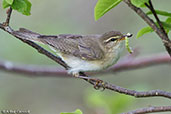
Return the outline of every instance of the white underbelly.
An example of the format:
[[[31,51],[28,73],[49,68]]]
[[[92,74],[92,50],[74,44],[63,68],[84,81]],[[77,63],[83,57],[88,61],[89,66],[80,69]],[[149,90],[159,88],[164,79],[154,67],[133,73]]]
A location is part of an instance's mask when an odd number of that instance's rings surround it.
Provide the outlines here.
[[[58,53],[57,52],[58,56],[71,68],[68,71],[68,73],[76,73],[81,71],[85,72],[86,71],[96,71],[100,70],[105,69],[113,65],[114,64],[115,64],[119,57],[114,56],[110,56],[107,58],[104,59],[106,60],[99,60],[89,61],[81,59],[77,57],[71,56],[64,57],[62,56]]]
[[[92,62],[93,61],[89,62],[85,61],[87,60],[83,60],[77,57],[67,57],[67,59],[63,59],[65,58],[62,59],[66,62],[67,65],[71,67],[72,68],[67,71],[70,73],[82,71],[94,71],[102,69],[100,65],[99,67],[99,65],[94,62],[96,61]]]

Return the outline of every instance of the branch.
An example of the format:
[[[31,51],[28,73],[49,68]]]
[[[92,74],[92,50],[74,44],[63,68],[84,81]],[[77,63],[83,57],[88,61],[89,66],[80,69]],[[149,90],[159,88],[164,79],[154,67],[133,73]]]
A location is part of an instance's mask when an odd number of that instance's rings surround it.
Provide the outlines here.
[[[67,64],[61,60],[62,59],[56,56],[50,52],[46,50],[37,44],[33,42],[28,40],[24,40],[23,38],[16,36],[13,32],[15,31],[9,26],[5,26],[5,25],[0,23],[0,28],[5,31],[12,35],[23,42],[34,48],[40,53],[45,55],[49,58],[61,65],[65,68],[68,69],[69,68]]]
[[[7,12],[7,17],[5,22],[3,24],[4,26],[8,26],[10,21],[12,10],[11,6],[7,11],[6,14]]]
[[[166,49],[170,56],[171,58],[171,40],[167,37],[168,36],[164,34],[162,30],[157,27],[153,20],[148,17],[140,8],[138,8],[135,6],[131,4],[130,0],[124,0],[125,3],[134,11],[149,25],[158,35],[161,39]]]
[[[164,34],[168,37],[166,32],[157,14],[156,13],[156,12],[151,1],[152,0],[149,0],[149,6],[146,2],[145,4],[147,8],[148,7],[150,11],[151,9],[151,11],[155,18],[160,28]]]
[[[81,72],[79,76],[77,77],[83,79],[91,84],[98,89],[99,88],[109,89],[110,90],[124,94],[136,97],[153,97],[158,96],[167,98],[171,99],[171,92],[168,92],[160,90],[155,90],[144,92],[138,92],[133,90],[129,90],[115,85],[114,84],[110,84],[102,81],[103,80],[98,79],[94,79],[89,77],[83,73]],[[21,35],[20,37],[15,35],[14,32],[18,32],[16,31],[15,31],[9,26],[6,26],[2,24],[0,24],[0,28],[5,31],[12,35],[16,38],[20,40],[34,48],[40,53],[45,55],[49,58],[53,60],[61,65],[65,68],[67,69],[69,68],[62,60],[46,50],[40,46],[35,43],[31,41],[25,40],[24,41]],[[9,23],[7,24],[9,25]]]
[[[125,61],[122,60],[118,62],[115,66],[113,66],[111,70],[114,72],[124,71],[127,70],[131,70],[136,69],[143,68],[155,65],[164,64],[169,64],[171,63],[171,59],[168,55],[164,54],[157,54],[155,55],[150,56],[146,57],[143,57],[135,59],[131,58],[133,59],[129,59]]]
[[[64,77],[69,76],[65,70],[61,68],[57,68],[56,66],[47,66],[29,65],[17,65],[11,62],[7,61],[0,61],[0,70],[3,70],[9,72],[24,74],[30,77],[36,77],[40,76],[41,77],[46,77],[48,74],[48,78],[49,76],[58,77]],[[144,68],[156,65],[167,64],[171,64],[170,58],[168,55],[164,54],[158,54],[147,57],[143,57],[135,59],[132,57],[127,57],[124,59],[122,59],[116,64],[111,68],[109,70],[100,72],[96,72],[95,74],[109,73],[110,72],[114,73],[122,71],[131,70],[142,68]]]
[[[132,111],[125,113],[121,113],[124,114],[142,114],[149,113],[162,112],[167,112],[167,111],[171,112],[171,106],[160,106],[156,107],[151,107],[143,108]]]

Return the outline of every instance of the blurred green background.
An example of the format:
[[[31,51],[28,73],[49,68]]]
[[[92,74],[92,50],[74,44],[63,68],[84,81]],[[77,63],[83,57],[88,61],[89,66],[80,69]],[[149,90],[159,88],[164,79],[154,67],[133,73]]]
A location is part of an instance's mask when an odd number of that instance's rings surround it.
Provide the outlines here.
[[[141,98],[137,99],[123,95],[121,96],[117,93],[106,90],[102,92],[94,90],[91,85],[82,80],[70,78],[59,78],[49,77],[29,78],[23,75],[0,71],[0,110],[6,109],[21,110],[30,110],[32,114],[58,114],[61,112],[71,112],[78,108],[82,110],[86,114],[110,114],[112,109],[115,111],[111,113],[124,112],[138,108],[145,107],[152,105],[158,106],[159,105],[171,105],[171,101],[164,98]],[[162,45],[161,41],[155,33],[148,34],[139,39],[135,39],[136,33],[143,27],[147,26],[145,22],[132,11],[126,4],[122,3],[117,6],[96,22],[94,21],[93,12],[97,0],[30,0],[32,4],[31,16],[25,16],[15,11],[12,13],[11,26],[15,29],[22,27],[44,34],[60,34],[64,33],[79,34],[100,34],[112,30],[117,30],[123,33],[129,32],[134,34],[134,38],[130,40],[132,47],[140,47],[141,56],[150,55],[166,51]],[[122,72],[114,74],[107,74],[99,75],[99,78],[111,83],[127,88],[139,90],[163,89],[161,90],[171,91],[171,65],[161,65],[148,68]],[[0,34],[0,60],[6,60],[21,64],[51,65],[57,65],[57,64],[45,56],[38,53],[33,49],[5,32],[1,31]],[[171,11],[171,0],[155,0],[154,3],[155,8],[167,11]],[[1,0],[0,2],[0,22],[5,21],[5,10],[2,9]],[[123,56],[128,54],[128,52],[124,50]],[[106,98],[112,98],[110,100]],[[103,101],[99,101],[100,98]],[[162,19],[166,18],[161,17]]]

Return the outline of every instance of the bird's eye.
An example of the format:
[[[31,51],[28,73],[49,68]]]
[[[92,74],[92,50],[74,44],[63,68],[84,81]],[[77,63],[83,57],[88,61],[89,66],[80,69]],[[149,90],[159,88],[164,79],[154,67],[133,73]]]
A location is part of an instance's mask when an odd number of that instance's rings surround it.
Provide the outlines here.
[[[110,41],[116,41],[118,39],[114,38],[111,38]]]
[[[118,37],[111,37],[109,38],[103,42],[107,43],[117,41]]]

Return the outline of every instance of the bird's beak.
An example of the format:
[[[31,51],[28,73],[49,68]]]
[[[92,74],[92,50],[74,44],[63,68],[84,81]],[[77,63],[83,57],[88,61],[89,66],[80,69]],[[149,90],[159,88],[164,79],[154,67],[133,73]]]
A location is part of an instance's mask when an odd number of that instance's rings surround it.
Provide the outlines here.
[[[133,34],[127,33],[128,34],[124,35],[120,38],[119,37],[120,42],[121,40],[125,40],[125,37],[129,37],[128,38],[132,37]]]

